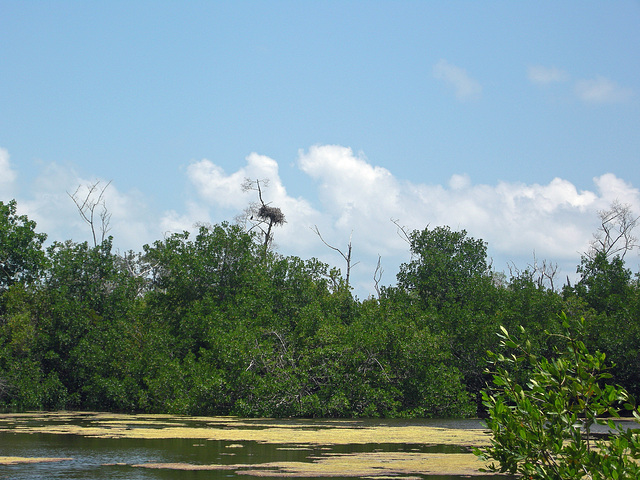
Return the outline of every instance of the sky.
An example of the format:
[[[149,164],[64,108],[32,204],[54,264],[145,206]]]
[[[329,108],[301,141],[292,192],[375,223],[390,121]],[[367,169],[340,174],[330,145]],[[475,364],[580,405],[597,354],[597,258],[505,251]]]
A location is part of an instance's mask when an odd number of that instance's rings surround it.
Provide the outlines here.
[[[232,221],[255,199],[255,192],[242,192],[244,178],[268,180],[263,199],[284,212],[287,223],[275,232],[275,249],[284,255],[316,257],[345,271],[341,254],[326,247],[312,229],[317,226],[325,241],[345,252],[351,240],[353,291],[362,299],[375,292],[373,277],[379,257],[383,272],[381,285],[393,285],[401,263],[410,261],[410,251],[397,226],[410,230],[446,226],[487,242],[493,269],[507,273],[543,261],[558,265],[558,278],[576,278],[576,267],[599,225],[598,213],[618,200],[640,216],[640,1],[316,1],[27,1],[0,0],[0,201],[17,200],[20,213],[28,215],[52,241],[85,241],[91,238],[69,195],[90,185],[108,186],[104,196],[116,249],[137,251],[173,232],[192,231],[197,223]],[[640,257],[635,253],[626,259],[635,273]]]

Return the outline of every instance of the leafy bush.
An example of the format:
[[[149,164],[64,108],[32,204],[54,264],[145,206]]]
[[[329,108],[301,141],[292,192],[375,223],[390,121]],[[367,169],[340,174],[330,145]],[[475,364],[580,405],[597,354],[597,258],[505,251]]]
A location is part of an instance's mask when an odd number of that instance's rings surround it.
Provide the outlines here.
[[[564,333],[556,336],[564,341],[564,349],[551,359],[533,355],[529,340],[521,341],[510,335],[505,328],[501,327],[500,344],[507,354],[489,352],[494,387],[483,390],[483,402],[490,416],[486,423],[492,434],[491,445],[475,452],[486,461],[496,460],[489,465],[488,471],[521,475],[530,480],[640,479],[640,438],[637,430],[627,429],[611,419],[618,417],[620,406],[632,412],[636,419],[640,419],[630,397],[623,388],[605,383],[610,376],[605,365],[605,356],[602,352],[589,353],[584,343],[578,339],[566,315],[561,314]],[[530,368],[529,380],[524,386],[515,381],[512,371],[523,366]],[[598,437],[592,430],[595,424],[604,426],[609,432]],[[584,328],[584,318],[576,323],[578,335]],[[523,338],[525,331],[521,328]]]

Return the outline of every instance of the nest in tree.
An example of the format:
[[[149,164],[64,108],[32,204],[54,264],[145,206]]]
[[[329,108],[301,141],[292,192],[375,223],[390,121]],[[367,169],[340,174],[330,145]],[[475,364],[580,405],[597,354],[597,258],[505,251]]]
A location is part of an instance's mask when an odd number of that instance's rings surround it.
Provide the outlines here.
[[[276,225],[285,223],[285,217],[280,208],[274,207],[270,207],[267,205],[262,205],[259,210],[258,215],[261,219],[268,220],[271,224]]]

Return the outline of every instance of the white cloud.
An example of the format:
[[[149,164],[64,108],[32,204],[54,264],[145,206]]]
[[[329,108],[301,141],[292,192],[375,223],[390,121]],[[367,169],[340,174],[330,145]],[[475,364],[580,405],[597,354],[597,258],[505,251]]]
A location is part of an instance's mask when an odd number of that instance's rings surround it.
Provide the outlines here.
[[[622,87],[611,80],[604,77],[596,77],[598,78],[579,80],[576,84],[575,91],[579,98],[585,102],[595,104],[623,102],[634,95],[631,89]]]
[[[192,163],[187,169],[187,176],[196,189],[197,194],[209,203],[225,208],[245,208],[252,193],[242,191],[242,185],[245,179],[260,180],[268,179],[275,184],[275,188],[281,196],[283,186],[279,183],[278,163],[265,156],[253,153],[247,157],[247,165],[229,175],[225,173],[223,169],[206,159]],[[273,191],[273,183],[270,186]]]
[[[433,74],[435,78],[441,80],[454,89],[457,99],[461,101],[480,98],[482,91],[482,87],[477,81],[470,77],[466,70],[450,63],[442,58],[433,68]]]
[[[90,226],[83,220],[69,195],[77,191],[79,199],[84,200],[88,193],[87,186],[100,182],[100,186],[107,186],[107,181],[95,178],[91,179],[82,178],[71,168],[53,163],[45,164],[30,188],[30,195],[26,198],[17,198],[19,212],[26,215],[37,223],[37,231],[47,233],[49,241],[64,241],[70,239],[80,242],[85,241],[93,242]],[[151,215],[146,204],[146,199],[140,191],[121,192],[113,182],[106,189],[103,197],[107,211],[111,216],[107,235],[114,235],[116,247],[125,250],[141,250],[144,243],[148,243],[161,238],[160,223],[158,218]],[[95,207],[96,234],[100,237],[101,232],[99,216],[103,208]]]
[[[543,225],[558,227],[553,216],[566,209],[582,216],[598,197],[594,192],[580,192],[568,181],[556,178],[547,185],[509,183],[501,182],[496,185],[473,185],[468,175],[453,175],[447,187],[399,181],[386,169],[370,165],[362,156],[356,156],[347,148],[335,146],[324,146],[311,148],[308,153],[300,152],[299,168],[317,180],[324,213],[332,216],[336,228],[344,227],[362,229],[373,247],[389,242],[390,238],[375,233],[385,230],[394,230],[394,226],[389,224],[389,218],[397,218],[412,228],[423,228],[426,224],[449,225],[453,228],[464,228],[485,239],[500,242],[502,238],[518,236],[518,241],[512,252],[526,245],[531,251],[537,247],[531,239],[531,229],[549,231]],[[397,245],[395,241],[385,246]]]
[[[106,205],[112,215],[111,224],[116,248],[140,250],[143,244],[162,239],[165,233],[193,229],[195,223],[230,221],[257,197],[255,192],[241,192],[241,185],[245,177],[271,180],[264,192],[264,200],[282,209],[288,222],[275,232],[275,243],[280,253],[308,258],[314,257],[344,269],[344,261],[338,253],[327,248],[310,229],[316,224],[326,241],[344,251],[352,237],[354,267],[351,278],[360,297],[373,293],[373,273],[380,253],[385,273],[382,284],[393,284],[400,264],[409,260],[408,246],[398,234],[393,218],[410,230],[446,225],[455,230],[466,229],[469,235],[487,241],[496,269],[505,269],[508,260],[523,268],[535,256],[560,264],[563,276],[572,275],[598,224],[597,210],[607,209],[614,200],[630,204],[636,214],[640,213],[640,191],[610,172],[595,178],[593,189],[579,190],[569,180],[556,178],[545,184],[502,182],[494,184],[474,184],[467,174],[453,174],[446,185],[433,185],[396,178],[389,170],[372,164],[365,156],[340,145],[320,145],[299,152],[297,163],[301,175],[308,175],[317,186],[302,198],[289,196],[279,174],[278,163],[271,158],[253,153],[246,158],[246,164],[229,174],[210,160],[194,161],[186,170],[191,196],[173,210],[158,214],[147,206],[147,198],[138,191],[121,192],[114,181],[105,192]],[[38,230],[49,234],[51,240],[90,240],[90,229],[81,219],[67,193],[96,180],[82,178],[69,168],[52,163],[45,166],[31,188],[29,198],[18,199],[19,210],[38,222]],[[6,173],[8,162],[0,164]]]
[[[574,87],[574,93],[583,102],[594,104],[600,104],[624,102],[634,95],[633,89],[622,87],[606,77],[599,76],[593,79],[580,79],[575,82]],[[534,66],[528,67],[528,77],[531,82],[540,85],[546,85],[568,81],[572,77],[565,71],[556,67]]]
[[[599,198],[602,205],[600,209],[605,208],[615,201],[618,201],[623,204],[628,204],[638,206],[638,199],[640,195],[639,190],[635,188],[630,184],[610,173],[607,173],[593,179],[599,193]],[[638,212],[638,207],[635,212]]]
[[[287,222],[275,232],[275,243],[288,245],[297,255],[302,253],[311,240],[315,240],[309,227],[322,223],[319,215],[306,200],[289,196],[279,174],[278,162],[266,156],[253,153],[246,158],[246,165],[229,174],[209,160],[201,160],[190,165],[187,170],[188,179],[193,184],[198,201],[190,202],[187,215],[180,215],[173,211],[163,217],[163,224],[168,231],[191,230],[194,223],[211,216],[210,210],[214,210],[220,217],[211,221],[231,220],[253,202],[258,200],[256,191],[242,191],[242,185],[246,179],[263,181],[262,190],[264,202],[282,209]]]
[[[371,165],[362,155],[354,155],[350,149],[337,146],[320,146],[300,153],[299,164],[301,170],[317,180],[323,215],[329,217],[332,238],[344,244],[354,230],[354,259],[364,259],[368,269],[360,278],[370,283],[377,253],[381,253],[390,273],[389,264],[397,266],[408,259],[407,245],[396,235],[396,226],[389,221],[392,217],[410,229],[423,229],[428,223],[432,226],[447,225],[454,229],[466,229],[470,235],[488,242],[491,255],[504,266],[508,260],[518,263],[531,261],[534,250],[538,257],[563,264],[567,275],[573,273],[597,226],[597,211],[606,208],[617,198],[634,206],[635,211],[640,211],[640,194],[636,189],[610,173],[594,179],[595,190],[580,191],[568,180],[556,178],[545,184],[532,184],[500,182],[495,185],[473,184],[467,175],[453,175],[446,186],[424,184],[396,179],[388,170]],[[393,272],[387,282],[393,282]]]
[[[545,184],[534,184],[499,182],[495,185],[477,184],[466,174],[454,174],[446,185],[432,185],[398,179],[388,170],[370,163],[365,156],[340,145],[318,145],[298,153],[297,167],[316,182],[316,192],[309,192],[309,199],[290,198],[280,178],[276,160],[255,154],[247,156],[247,164],[229,175],[210,161],[195,162],[187,171],[198,198],[182,217],[174,211],[170,219],[188,229],[190,223],[224,206],[211,221],[229,220],[255,198],[238,188],[245,176],[270,179],[270,187],[264,191],[266,200],[281,208],[289,222],[275,233],[276,244],[282,253],[298,255],[304,258],[317,257],[326,262],[344,269],[344,261],[338,253],[327,248],[310,229],[316,224],[327,242],[345,251],[351,237],[353,248],[353,264],[352,277],[358,296],[365,296],[373,291],[373,273],[379,253],[386,272],[382,284],[393,284],[399,265],[409,259],[408,246],[397,233],[397,227],[390,219],[396,219],[410,230],[447,224],[453,229],[466,229],[469,235],[487,241],[497,269],[505,269],[508,260],[523,268],[536,257],[561,264],[562,275],[572,275],[597,226],[597,211],[608,207],[614,199],[632,204],[635,211],[640,211],[640,192],[614,175],[606,174],[594,179],[594,189],[580,191],[568,180],[556,178]],[[317,195],[320,205],[318,211],[310,206],[311,197]],[[238,199],[230,202],[226,195],[237,195]]]
[[[528,67],[528,77],[531,82],[537,84],[545,85],[553,83],[568,81],[570,77],[567,72],[558,68],[541,66],[537,65]]]
[[[9,153],[6,149],[0,148],[0,200],[9,201],[15,193],[15,182],[17,178],[17,174],[11,166]]]
[[[360,212],[368,217],[378,212],[387,211],[393,208],[394,201],[398,194],[399,186],[397,182],[389,171],[383,168],[370,165],[362,155],[355,156],[351,149],[335,145],[311,147],[308,152],[299,151],[299,159],[298,163],[302,171],[320,183],[320,196],[324,203],[335,213],[342,212],[345,205]],[[380,192],[384,192],[385,196],[381,196]]]
[[[209,206],[192,200],[188,200],[183,208],[187,212],[182,214],[174,210],[165,211],[160,220],[160,225],[164,236],[174,233],[180,233],[184,231],[193,231],[196,224],[202,223],[213,222],[209,210]]]
[[[450,179],[448,184],[451,189],[456,190],[462,190],[467,188],[471,185],[471,181],[470,177],[466,174],[454,174]]]
[[[334,145],[311,147],[308,152],[299,152],[298,165],[302,171],[316,180],[327,231],[326,235],[332,243],[346,245],[351,234],[357,239],[359,249],[369,255],[394,251],[403,246],[403,242],[395,234],[395,226],[391,223],[390,218],[398,218],[398,212],[403,211],[402,201],[404,185],[385,168],[371,165],[363,155],[354,155],[350,148]]]

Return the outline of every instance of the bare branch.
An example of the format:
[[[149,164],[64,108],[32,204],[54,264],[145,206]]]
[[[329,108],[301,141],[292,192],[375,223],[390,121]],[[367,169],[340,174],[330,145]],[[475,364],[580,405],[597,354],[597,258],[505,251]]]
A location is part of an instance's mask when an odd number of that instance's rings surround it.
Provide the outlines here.
[[[384,271],[381,266],[381,257],[379,254],[376,268],[373,275],[374,283],[374,287],[377,293],[379,300],[381,296],[381,294],[379,284],[382,278]]]
[[[314,231],[325,245],[331,249],[337,252],[343,257],[347,264],[346,269],[346,274],[345,281],[348,288],[350,284],[350,274],[351,268],[359,263],[351,264],[352,244],[352,237],[353,231],[351,233],[346,254],[338,248],[327,243],[322,236],[317,226],[315,224],[313,228],[310,227],[312,231]]]
[[[331,245],[326,242],[319,231],[317,225],[314,225],[314,229],[310,227],[312,231],[317,234],[323,243],[328,247],[336,251],[342,255],[346,261],[348,257],[339,249],[338,248]]]
[[[97,230],[99,227],[100,233],[100,243],[104,242],[107,234],[110,230],[110,222],[111,216],[106,207],[106,203],[104,199],[105,192],[112,182],[110,181],[101,188],[99,180],[94,183],[85,185],[87,192],[83,199],[80,193],[83,185],[80,185],[73,194],[67,193],[76,206],[81,217],[90,227],[93,239],[94,246],[98,246],[98,235]],[[99,214],[100,226],[97,225],[96,210],[98,207],[102,207]]]
[[[140,253],[136,253],[132,251],[128,251],[117,255],[118,261],[129,277],[137,280],[137,291],[136,296],[141,297],[144,293],[150,289],[152,284],[155,273],[160,264],[159,259],[153,263],[150,263],[144,255]]]
[[[633,216],[630,204],[622,204],[617,200],[612,203],[610,210],[602,210],[598,212],[601,222],[600,226],[595,234],[590,246],[590,248],[586,255],[589,259],[594,259],[596,255],[602,253],[608,258],[618,255],[623,259],[628,252],[640,246],[638,242],[638,238],[633,235],[633,231],[636,227],[640,216]]]
[[[522,273],[521,271],[516,265],[513,261],[509,261],[508,263],[507,261],[507,267],[509,270],[509,277],[513,278],[518,276]]]
[[[532,280],[535,275],[536,277],[534,280],[538,287],[538,288],[542,288],[547,281],[551,290],[555,290],[554,282],[558,269],[558,265],[556,262],[555,264],[543,259],[541,264],[539,264],[534,250],[533,256],[534,257],[533,264],[528,265],[531,268]]]
[[[558,270],[558,264],[547,263],[544,259],[541,268],[541,273],[549,282],[549,287],[551,290],[555,290],[554,280]]]
[[[258,191],[258,202],[253,202],[244,210],[243,214],[236,217],[236,221],[241,222],[246,226],[247,222],[251,224],[248,230],[260,229],[264,238],[264,246],[266,250],[272,243],[273,239],[273,235],[272,231],[275,226],[283,225],[286,221],[285,217],[280,208],[271,206],[263,200],[263,187],[268,186],[270,180],[266,179],[261,180],[259,179],[253,180],[246,177],[241,187],[243,191]]]
[[[399,224],[399,219],[395,219],[391,218],[391,222],[397,227],[397,232],[398,236],[406,242],[406,243],[411,244],[411,240],[409,232],[407,231],[407,227],[403,226]]]

